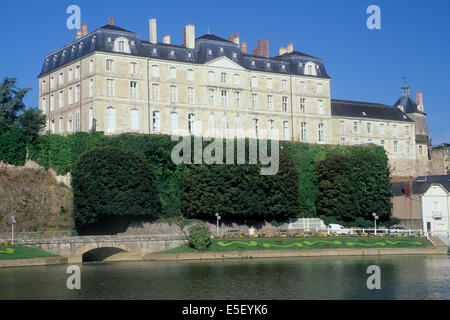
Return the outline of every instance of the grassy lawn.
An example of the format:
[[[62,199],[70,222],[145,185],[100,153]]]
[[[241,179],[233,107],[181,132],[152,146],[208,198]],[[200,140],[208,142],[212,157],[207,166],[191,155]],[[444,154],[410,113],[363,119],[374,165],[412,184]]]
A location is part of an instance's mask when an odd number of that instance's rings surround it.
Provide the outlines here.
[[[41,250],[29,247],[19,245],[19,246],[0,247],[0,260],[13,259],[33,258],[57,256],[57,255]]]
[[[320,238],[308,238],[298,239],[294,238],[276,239],[247,239],[213,240],[207,251],[213,252],[222,251],[268,250],[293,250],[316,249],[345,248],[398,248],[402,247],[412,248],[425,247],[431,244],[427,239],[421,238],[361,238],[357,237],[353,238],[322,237]],[[168,250],[161,251],[157,253],[169,253],[196,252],[196,250],[185,245]]]

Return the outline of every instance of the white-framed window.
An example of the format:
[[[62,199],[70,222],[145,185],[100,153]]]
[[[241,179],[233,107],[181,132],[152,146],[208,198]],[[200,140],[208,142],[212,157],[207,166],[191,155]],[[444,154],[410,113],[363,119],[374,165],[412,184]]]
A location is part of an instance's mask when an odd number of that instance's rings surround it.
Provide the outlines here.
[[[152,84],[152,100],[155,101],[159,101],[159,84]]]
[[[380,124],[379,127],[381,136],[382,134],[383,136],[385,132],[385,128],[384,124]]]
[[[258,95],[256,94],[252,94],[252,108],[256,108],[254,109],[258,108]]]
[[[222,106],[226,107],[227,105],[228,107],[228,97],[227,90],[222,90],[221,92],[222,102]]]
[[[137,81],[130,81],[130,98],[136,99],[138,97],[137,86]]]
[[[175,86],[170,86],[170,98],[172,103],[176,103],[177,101],[177,87]]]
[[[156,110],[152,112],[152,132],[156,133],[160,133],[161,127],[160,112]]]
[[[344,120],[340,120],[340,131],[343,132],[345,131],[345,121]]]
[[[225,116],[223,116],[221,121],[222,123],[222,137],[226,139],[229,137],[229,125],[228,118]]]
[[[95,64],[94,59],[91,59],[89,63],[89,72],[92,73],[95,71]]]
[[[47,102],[46,98],[43,98],[42,101],[42,109],[44,112],[45,114],[47,111]]]
[[[256,76],[252,76],[251,80],[251,84],[252,88],[256,88],[258,85],[258,80]]]
[[[188,115],[188,129],[190,134],[193,135],[195,134],[195,115],[191,113],[191,114]]]
[[[406,142],[406,148],[405,149],[407,150],[405,150],[408,155],[410,152],[410,148],[411,150],[410,146],[410,142]]]
[[[95,107],[90,107],[88,113],[88,130],[92,130],[93,129],[93,125],[95,117]]]
[[[188,103],[190,104],[194,104],[194,88],[190,87],[188,89]]]
[[[73,104],[73,89],[71,86],[68,90],[69,94],[68,95],[68,104],[71,105]]]
[[[112,79],[106,79],[106,96],[111,97],[113,97],[115,95],[115,91],[114,80]]]
[[[419,155],[421,155],[422,157],[423,153],[423,147],[421,146],[419,146]]]
[[[258,138],[258,130],[259,120],[256,118],[254,118],[253,121],[254,137],[254,138]]]
[[[190,81],[194,81],[194,70],[190,69],[188,69],[187,72],[187,80]]]
[[[68,79],[69,81],[73,81],[73,70],[71,67],[68,72]]]
[[[381,146],[385,149],[386,149],[385,144],[385,140],[381,140],[380,143]]]
[[[81,130],[81,120],[80,111],[76,111],[75,116],[75,132],[80,132]]]
[[[170,116],[170,120],[171,132],[172,134],[176,134],[178,129],[178,114],[174,112],[172,112]]]
[[[287,81],[288,80],[284,79],[282,81],[282,89],[285,90],[287,89]]]
[[[90,79],[89,84],[89,97],[93,97],[95,94],[95,90],[94,79]]]
[[[81,92],[80,87],[81,89],[80,85],[76,85],[75,88],[75,102],[79,102],[80,100],[80,96]]]
[[[318,133],[319,143],[323,143],[324,141],[324,124],[319,124],[318,127]]]
[[[411,126],[407,125],[405,127],[405,135],[408,137],[410,134],[410,127]]]
[[[305,93],[306,90],[305,81],[300,81],[300,91],[301,93]]]
[[[59,133],[62,134],[64,133],[64,119],[65,118],[61,117],[59,119]]]
[[[397,136],[398,132],[397,127],[397,125],[393,125],[392,132],[393,132],[393,136]]]
[[[158,65],[152,65],[152,76],[156,78],[158,78],[160,76],[159,67]]]
[[[41,92],[44,93],[46,90],[46,82],[44,79],[42,82],[41,88]]]
[[[107,108],[106,127],[106,132],[109,134],[111,134],[115,132],[116,121],[115,116],[115,108],[113,107],[109,107]]]
[[[368,141],[368,144],[372,144],[373,142],[373,140],[372,139],[368,139],[367,143]]]
[[[118,44],[118,51],[121,52],[125,52],[125,42],[123,41],[119,41]]]
[[[318,94],[322,94],[323,92],[323,87],[322,83],[317,83],[317,92]]]
[[[273,111],[273,96],[271,95],[267,95],[267,106],[269,111]]]
[[[217,120],[215,115],[210,115],[208,119],[208,125],[209,133],[211,136],[215,136],[215,134],[217,127]]]
[[[137,63],[135,62],[131,62],[130,65],[130,73],[134,75],[135,74],[137,74]]]
[[[78,66],[80,65],[76,66],[75,71],[75,78],[78,79],[80,78],[80,66]]]
[[[324,113],[324,105],[323,100],[319,100],[318,103],[318,114],[323,115]]]
[[[170,78],[171,80],[175,80],[177,76],[177,71],[175,67],[170,67]]]
[[[239,85],[240,83],[240,75],[238,74],[234,74],[234,83],[235,85]]]
[[[300,112],[302,113],[306,113],[306,98],[300,98]]]
[[[356,133],[358,132],[358,122],[353,122],[353,132]]]
[[[215,104],[215,89],[208,89],[209,105],[214,106]]]
[[[69,113],[67,123],[67,132],[69,133],[73,133],[73,117],[72,113]]]
[[[307,139],[307,124],[306,122],[302,122],[301,125],[301,139],[302,141],[306,141]]]
[[[50,88],[53,89],[55,85],[54,77],[51,77],[50,80]]]
[[[272,78],[267,78],[267,89],[272,89],[273,87],[273,82]]]
[[[208,81],[210,82],[214,82],[215,80],[215,73],[213,71],[209,71],[208,74]]]
[[[398,141],[394,141],[394,153],[397,153],[398,151]]]
[[[63,86],[64,84],[64,74],[62,71],[59,75],[59,86]]]
[[[438,217],[438,218],[442,217],[441,205],[439,200],[433,200],[432,207],[432,213],[433,217]]]
[[[221,73],[221,81],[222,83],[226,83],[227,81],[227,74],[225,73]]]
[[[370,134],[371,134],[371,123],[369,122],[365,125],[367,125],[367,133]]]
[[[283,124],[284,140],[289,140],[289,123],[288,121],[284,121]]]
[[[240,100],[241,92],[239,91],[235,91],[234,93],[235,107],[238,108],[240,107]]]
[[[54,95],[53,93],[50,97],[50,110],[53,111],[54,111],[54,103],[55,105],[54,100]]]
[[[272,120],[268,120],[268,138],[270,139],[274,138],[273,137],[274,121]]]
[[[354,138],[354,145],[358,145],[359,143],[359,139],[358,138]]]
[[[61,91],[59,93],[59,108],[63,108],[64,106],[64,93],[65,92]]]
[[[341,137],[340,140],[340,145],[345,145],[345,137]]]
[[[284,96],[282,98],[282,108],[283,112],[288,112],[288,97]]]

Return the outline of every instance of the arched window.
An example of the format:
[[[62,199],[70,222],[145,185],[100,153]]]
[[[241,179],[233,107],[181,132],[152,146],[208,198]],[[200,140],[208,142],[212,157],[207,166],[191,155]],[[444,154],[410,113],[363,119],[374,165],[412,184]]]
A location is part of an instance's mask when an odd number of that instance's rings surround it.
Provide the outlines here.
[[[135,109],[132,109],[130,113],[131,129],[131,131],[138,131],[139,129],[139,111]]]
[[[193,135],[195,134],[195,115],[191,113],[191,114],[188,115],[188,129],[190,134]]]
[[[115,109],[114,107],[111,107],[107,108],[106,129],[106,133],[110,134],[114,133],[116,128],[115,127],[116,122],[115,117]]]
[[[155,133],[160,133],[161,126],[160,125],[160,112],[158,111],[153,111],[152,116],[152,131]]]
[[[176,134],[178,130],[178,117],[177,113],[173,112],[170,116],[171,126],[171,132],[172,134]]]

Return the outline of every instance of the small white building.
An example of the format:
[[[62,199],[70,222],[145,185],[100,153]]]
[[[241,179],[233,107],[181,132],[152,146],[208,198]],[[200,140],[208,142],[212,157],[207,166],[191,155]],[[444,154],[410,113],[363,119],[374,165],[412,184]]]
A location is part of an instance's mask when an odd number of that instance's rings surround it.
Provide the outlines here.
[[[443,176],[437,176],[419,177],[415,182],[414,189],[414,193],[419,195],[420,197],[423,225],[423,230],[431,235],[440,237],[449,245],[450,227],[450,175],[445,175]]]

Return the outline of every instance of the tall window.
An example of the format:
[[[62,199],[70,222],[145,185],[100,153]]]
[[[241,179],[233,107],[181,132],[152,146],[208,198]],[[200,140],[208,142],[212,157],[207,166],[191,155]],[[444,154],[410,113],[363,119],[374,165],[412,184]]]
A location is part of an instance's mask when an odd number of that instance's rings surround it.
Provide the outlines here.
[[[188,89],[188,103],[190,104],[194,104],[194,88],[190,87]]]
[[[130,113],[130,123],[131,131],[135,131],[135,132],[139,130],[139,114],[138,110],[134,109],[132,109]]]
[[[284,139],[285,140],[289,140],[289,123],[288,121],[284,121],[283,123]]]
[[[170,70],[170,79],[175,80],[177,75],[177,72],[175,67],[171,67]]]
[[[409,132],[410,128],[409,125],[406,125],[405,128],[405,135],[408,136],[409,136],[409,134],[410,130]]]
[[[302,113],[306,113],[306,98],[300,98],[300,112]]]
[[[78,79],[80,78],[80,66],[76,66],[75,71],[75,78]]]
[[[340,140],[340,145],[345,145],[345,137],[341,137]]]
[[[359,143],[359,139],[358,138],[354,138],[354,145],[358,145]]]
[[[367,133],[370,134],[371,132],[371,123],[367,123]]]
[[[282,97],[282,108],[283,112],[288,112],[288,97]]]
[[[353,125],[353,132],[356,133],[358,132],[358,122],[354,122]]]
[[[106,95],[109,97],[113,97],[114,95],[114,80],[112,79],[107,79],[106,82]]]
[[[80,93],[81,95],[80,85],[76,85],[75,90],[76,88],[75,95],[75,102],[79,102],[80,100]]]
[[[239,85],[240,83],[240,75],[238,74],[234,74],[234,83],[235,85]]]
[[[157,84],[152,84],[152,100],[155,101],[159,101],[159,85]]]
[[[267,98],[267,103],[268,109],[269,111],[273,111],[273,97],[272,95],[268,95]]]
[[[90,79],[89,84],[89,97],[93,97],[95,93],[94,94],[95,89],[94,84],[94,79]]]
[[[59,86],[63,86],[64,84],[64,73],[61,72],[59,75]]]
[[[89,72],[92,73],[95,71],[95,64],[94,59],[91,59],[89,63]]]
[[[235,107],[238,108],[240,107],[240,98],[241,94],[240,91],[235,91],[234,96],[235,94]]]
[[[119,41],[118,46],[119,44],[119,52],[124,52],[125,50],[125,45],[124,41]]]
[[[177,133],[178,127],[178,117],[177,113],[173,112],[174,113],[171,113],[170,117],[171,133],[173,134]]]
[[[110,107],[108,108],[107,109],[106,129],[106,132],[110,134],[114,133],[115,131],[116,120],[115,119],[115,110],[113,107]]]
[[[55,85],[54,77],[51,77],[50,80],[50,88],[53,89]]]
[[[344,120],[340,120],[340,131],[343,132],[345,131],[345,121]]]
[[[64,118],[62,117],[60,117],[59,122],[59,133],[62,134],[64,133]]]
[[[398,141],[394,141],[394,153],[397,153],[398,151]]]
[[[222,90],[221,94],[222,98],[222,106],[226,107],[228,105],[228,101],[227,92],[226,90]]]
[[[323,115],[324,113],[324,109],[323,100],[319,100],[318,103],[318,114]]]
[[[50,97],[50,110],[53,111],[54,111],[54,97],[53,93]]]
[[[190,134],[193,135],[195,134],[195,115],[191,113],[191,114],[188,115],[188,129]]]
[[[302,122],[301,125],[301,139],[302,141],[306,141],[307,139],[307,124],[306,122]]]
[[[393,125],[393,131],[392,131],[394,136],[397,136],[398,132],[397,129],[397,125]]]
[[[274,138],[273,137],[274,121],[272,120],[268,120],[268,138],[270,139]]]
[[[380,144],[385,150],[385,140],[381,140],[380,143]]]
[[[192,69],[188,69],[187,72],[187,80],[190,81],[194,81],[194,71]]]
[[[73,89],[72,87],[67,91],[69,91],[68,100],[69,105],[72,105],[73,103]]]
[[[286,90],[287,88],[287,80],[283,79],[282,82],[282,89]]]
[[[214,82],[215,80],[215,73],[213,71],[209,71],[208,74],[208,81],[210,82]]]
[[[410,152],[410,142],[406,142],[406,153],[409,154]]]
[[[324,141],[324,124],[319,124],[318,127],[318,131],[319,143],[323,143]]]
[[[272,89],[273,85],[273,82],[272,78],[267,78],[267,89]]]
[[[221,73],[221,81],[222,83],[226,83],[227,81],[227,74],[225,73]]]
[[[75,130],[76,132],[80,132],[81,130],[81,122],[80,111],[76,111],[75,116]]]
[[[93,128],[94,121],[95,117],[95,109],[94,107],[90,107],[88,113],[88,130],[92,130]]]
[[[258,95],[256,94],[252,94],[252,107],[256,109],[257,107],[258,109]]]
[[[47,111],[47,102],[46,98],[43,98],[42,101],[42,109],[44,112],[45,114]]]
[[[209,104],[212,106],[216,105],[215,104],[215,89],[209,89],[208,92],[209,100]]]
[[[302,81],[300,83],[300,91],[301,93],[305,93],[306,89],[305,83],[306,82]]]
[[[208,120],[208,124],[209,134],[213,136],[215,135],[215,132],[217,128],[217,122],[216,117],[215,115],[211,115]]]
[[[322,83],[318,83],[317,86],[317,92],[318,94],[322,94],[323,92],[323,90]]]
[[[131,62],[130,65],[130,73],[132,74],[136,74],[137,72],[137,63],[135,62]]]
[[[160,122],[160,112],[158,111],[153,111],[152,116],[152,132],[156,133],[160,133],[160,127],[161,129]]]
[[[68,116],[67,125],[67,132],[69,133],[73,133],[73,116],[71,112]]]
[[[258,80],[256,76],[253,76],[251,79],[251,85],[254,89],[255,88],[258,86]]]
[[[59,93],[59,107],[62,108],[64,107],[64,93],[65,92],[61,91]]]
[[[73,80],[73,69],[69,69],[68,74],[68,80],[71,81]]]
[[[171,86],[170,89],[170,101],[173,103],[177,102],[177,87],[175,86]]]
[[[159,66],[157,65],[152,65],[152,76],[157,78],[158,77],[160,76],[159,70]]]
[[[253,119],[253,124],[254,134],[254,138],[258,138],[258,119],[254,118],[256,119]]]
[[[384,135],[384,133],[385,129],[384,124],[380,124],[380,128],[379,126],[380,130],[380,134],[383,135]]]
[[[137,82],[135,81],[130,81],[130,97],[136,99],[138,95],[137,92]]]

